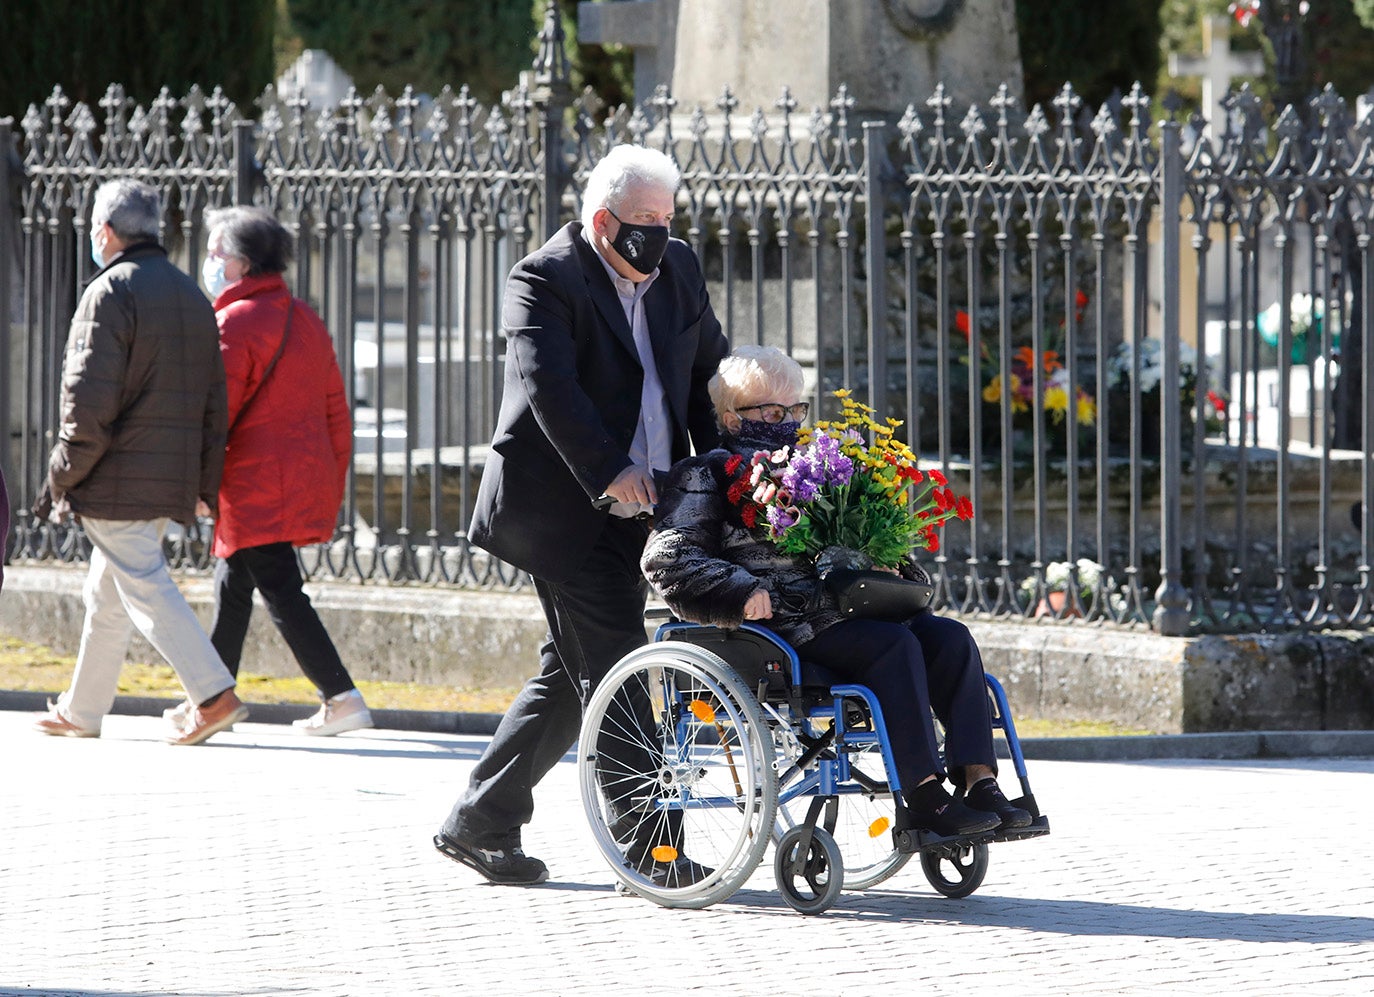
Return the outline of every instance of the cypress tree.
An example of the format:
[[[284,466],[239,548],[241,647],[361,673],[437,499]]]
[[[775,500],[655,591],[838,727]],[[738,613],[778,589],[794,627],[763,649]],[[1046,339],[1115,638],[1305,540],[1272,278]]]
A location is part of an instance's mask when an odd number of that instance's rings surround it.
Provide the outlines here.
[[[207,91],[220,84],[229,98],[251,112],[250,103],[271,80],[274,0],[200,0],[141,0],[137,3],[97,4],[52,3],[48,0],[6,0],[0,4],[0,37],[5,39],[5,56],[0,61],[0,115],[22,117],[29,104],[42,102],[58,84],[71,99],[96,104],[110,82],[122,84],[128,97],[146,105],[163,87],[180,97],[195,83]]]
[[[1052,99],[1065,82],[1070,82],[1089,107],[1101,104],[1116,90],[1125,93],[1137,80],[1148,89],[1156,79],[1160,58],[1160,30],[1159,3],[1148,0],[1098,0],[1088,5],[1079,0],[1017,0],[1017,20],[1024,74],[1026,107],[1039,103],[1048,110]]]

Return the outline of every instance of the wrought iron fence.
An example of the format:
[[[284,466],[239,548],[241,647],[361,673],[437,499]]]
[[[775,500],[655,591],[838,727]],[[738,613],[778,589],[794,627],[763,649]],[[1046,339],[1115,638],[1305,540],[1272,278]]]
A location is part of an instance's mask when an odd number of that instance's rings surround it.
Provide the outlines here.
[[[570,99],[561,33],[551,20],[533,69],[497,106],[480,106],[465,91],[348,98],[325,110],[266,91],[254,121],[218,93],[164,94],[144,108],[111,86],[97,111],[55,92],[17,124],[0,122],[0,208],[0,311],[9,321],[0,348],[0,437],[17,510],[40,485],[55,429],[56,386],[66,324],[91,265],[85,255],[91,195],[103,179],[135,174],[166,192],[164,239],[178,264],[198,272],[207,208],[255,201],[276,210],[299,239],[292,287],[326,317],[354,404],[356,451],[336,540],[301,553],[311,574],[370,582],[519,588],[525,579],[468,544],[464,533],[501,391],[500,289],[510,265],[575,215],[582,179],[609,146],[629,140],[665,150],[684,171],[677,230],[700,254],[730,339],[782,345],[812,370],[818,409],[843,385],[905,422],[909,441],[971,492],[976,519],[947,527],[934,563],[941,603],[955,612],[1153,626],[1162,632],[1371,625],[1371,500],[1369,362],[1361,348],[1363,316],[1371,311],[1370,199],[1374,152],[1368,118],[1355,123],[1331,92],[1271,123],[1246,91],[1233,97],[1233,128],[1215,145],[1169,109],[1157,119],[1140,89],[1093,112],[1066,86],[1050,109],[1019,110],[1003,89],[983,108],[953,109],[941,90],[896,121],[855,121],[843,87],[827,107],[803,112],[785,91],[775,108],[743,116],[727,90],[713,109],[680,109],[665,90],[635,108],[599,109],[593,96]],[[82,560],[81,533],[19,517],[8,545],[15,561]],[[205,567],[205,529],[172,540],[173,559],[189,570]]]

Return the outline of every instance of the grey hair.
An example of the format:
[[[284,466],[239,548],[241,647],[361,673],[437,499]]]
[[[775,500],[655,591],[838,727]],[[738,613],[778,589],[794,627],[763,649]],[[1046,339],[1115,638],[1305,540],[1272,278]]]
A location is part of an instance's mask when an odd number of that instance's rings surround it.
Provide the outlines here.
[[[223,254],[244,260],[248,265],[248,274],[283,273],[293,257],[293,241],[291,235],[269,211],[259,207],[234,206],[206,213],[206,224],[210,238],[219,235],[220,250]]]
[[[775,400],[785,394],[800,397],[805,387],[805,375],[800,365],[779,348],[746,344],[737,347],[719,363],[717,372],[708,383],[708,391],[716,411],[717,419],[726,412],[732,412],[742,397],[755,395]]]
[[[675,195],[681,181],[680,170],[667,155],[659,151],[640,146],[624,144],[613,147],[594,167],[587,179],[583,194],[581,218],[584,229],[591,231],[596,212],[604,207],[616,214],[630,191],[645,187]]]
[[[156,189],[145,183],[129,178],[120,178],[105,182],[97,189],[92,210],[92,228],[108,224],[120,241],[127,243],[158,237],[162,208],[161,196]]]

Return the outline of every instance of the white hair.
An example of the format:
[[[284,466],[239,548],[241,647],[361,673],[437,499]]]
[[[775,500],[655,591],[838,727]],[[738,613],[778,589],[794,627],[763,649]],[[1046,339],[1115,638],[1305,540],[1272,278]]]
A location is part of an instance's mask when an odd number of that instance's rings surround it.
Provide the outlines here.
[[[162,207],[161,198],[157,190],[145,183],[128,178],[121,178],[102,183],[95,194],[91,220],[93,228],[108,223],[118,239],[126,243],[142,239],[157,239]]]
[[[721,361],[717,371],[707,386],[718,418],[726,412],[733,412],[741,398],[764,398],[771,400],[801,396],[805,387],[805,377],[801,366],[783,351],[775,347],[752,345],[740,345]]]
[[[583,193],[581,220],[584,228],[590,231],[593,226],[593,218],[597,211],[604,207],[617,214],[629,192],[646,187],[663,192],[671,196],[675,195],[681,181],[680,170],[667,155],[659,151],[640,146],[623,144],[614,147],[596,165],[588,176]]]

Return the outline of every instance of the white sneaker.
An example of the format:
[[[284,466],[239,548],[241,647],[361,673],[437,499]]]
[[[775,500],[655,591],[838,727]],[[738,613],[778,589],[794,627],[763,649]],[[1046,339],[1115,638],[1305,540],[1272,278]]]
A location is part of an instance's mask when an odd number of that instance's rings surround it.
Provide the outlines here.
[[[360,692],[355,688],[326,700],[317,712],[310,717],[292,722],[294,726],[304,734],[316,736],[331,736],[350,731],[373,727],[373,720]]]
[[[181,702],[176,706],[164,710],[162,716],[174,729],[181,730],[185,725],[187,719],[195,705],[188,699]]]

